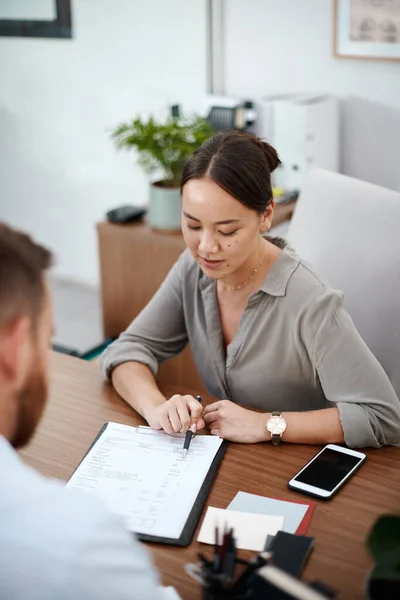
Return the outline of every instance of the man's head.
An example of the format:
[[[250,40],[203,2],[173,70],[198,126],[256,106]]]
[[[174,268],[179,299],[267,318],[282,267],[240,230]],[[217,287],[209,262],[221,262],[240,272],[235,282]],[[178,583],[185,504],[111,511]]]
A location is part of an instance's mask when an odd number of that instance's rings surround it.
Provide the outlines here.
[[[0,433],[10,440],[14,447],[20,447],[27,443],[32,435],[40,419],[46,401],[49,352],[49,345],[52,333],[52,312],[50,296],[45,280],[45,273],[51,264],[51,255],[49,251],[32,241],[30,237],[14,230],[0,223]]]

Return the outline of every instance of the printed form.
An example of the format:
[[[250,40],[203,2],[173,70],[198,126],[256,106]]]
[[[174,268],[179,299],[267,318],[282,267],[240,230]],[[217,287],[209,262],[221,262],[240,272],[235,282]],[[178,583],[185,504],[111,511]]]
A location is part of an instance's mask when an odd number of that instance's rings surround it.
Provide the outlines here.
[[[182,459],[183,434],[170,435],[144,426],[134,427],[110,422],[65,486],[71,490],[84,493],[91,492],[102,498],[113,512],[124,517],[128,529],[137,533],[176,539],[179,538],[209,469],[223,441],[220,437],[208,435],[199,435],[192,439],[186,459]]]

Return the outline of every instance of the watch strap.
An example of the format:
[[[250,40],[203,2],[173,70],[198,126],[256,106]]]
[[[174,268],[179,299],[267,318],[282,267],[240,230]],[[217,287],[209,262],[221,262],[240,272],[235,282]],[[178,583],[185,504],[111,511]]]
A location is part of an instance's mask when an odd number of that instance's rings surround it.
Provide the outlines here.
[[[272,434],[271,432],[271,441],[273,445],[277,445],[281,442],[282,434]],[[279,411],[272,411],[271,413],[271,417],[279,417],[281,416],[281,412]]]

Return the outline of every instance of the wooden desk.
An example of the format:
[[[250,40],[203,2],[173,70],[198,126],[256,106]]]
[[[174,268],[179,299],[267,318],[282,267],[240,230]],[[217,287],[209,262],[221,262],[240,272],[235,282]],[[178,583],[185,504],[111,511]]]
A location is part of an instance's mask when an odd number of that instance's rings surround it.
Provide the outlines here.
[[[400,504],[400,448],[389,447],[378,450],[367,450],[368,460],[358,473],[331,502],[318,501],[308,534],[315,536],[315,548],[304,573],[305,581],[318,579],[340,590],[339,600],[361,600],[365,576],[371,565],[365,547],[365,539],[375,519],[383,513],[398,512]],[[27,462],[47,475],[68,479],[104,422],[111,420],[134,425],[142,422],[141,418],[120,399],[110,386],[104,383],[97,364],[86,362],[76,358],[54,354],[50,398],[44,417],[32,442],[21,454]],[[287,490],[287,480],[316,453],[316,447],[285,444],[275,447],[269,444],[247,445],[230,444],[207,501],[208,505],[225,508],[239,490],[274,497],[304,500],[305,496]],[[184,563],[195,561],[200,546],[195,540],[189,548],[183,548],[149,545],[165,585],[174,585],[184,600],[200,599],[198,586],[189,579],[183,570]],[[172,388],[164,388],[166,395],[174,393]],[[210,548],[201,546],[202,550],[209,554]]]

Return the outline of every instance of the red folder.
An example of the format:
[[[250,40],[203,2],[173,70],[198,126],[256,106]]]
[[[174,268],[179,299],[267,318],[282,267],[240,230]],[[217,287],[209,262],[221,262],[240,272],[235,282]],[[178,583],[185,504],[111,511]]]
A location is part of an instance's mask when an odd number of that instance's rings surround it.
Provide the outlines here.
[[[310,501],[305,502],[305,501],[294,500],[290,500],[286,498],[272,498],[280,501],[289,502],[297,504],[307,505],[308,508],[299,526],[296,531],[296,535],[306,535],[308,530],[311,519],[314,509],[316,505],[316,502]]]

